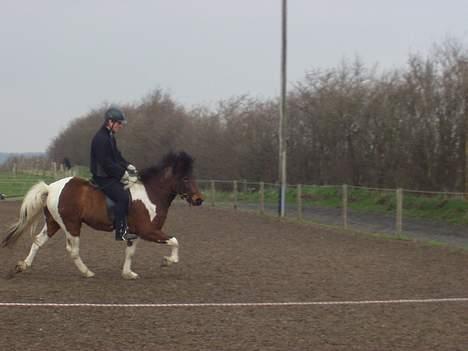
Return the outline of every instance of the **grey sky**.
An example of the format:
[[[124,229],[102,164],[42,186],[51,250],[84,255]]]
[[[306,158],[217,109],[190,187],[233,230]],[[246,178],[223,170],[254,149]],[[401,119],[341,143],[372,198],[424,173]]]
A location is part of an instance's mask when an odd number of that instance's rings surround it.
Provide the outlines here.
[[[105,103],[136,102],[158,87],[166,90],[178,101],[186,105],[209,104],[224,98],[246,93],[260,97],[278,96],[280,75],[280,28],[281,0],[138,0],[134,1],[98,0],[48,0],[34,1],[0,0],[0,117],[1,121],[0,152],[44,151],[54,136],[72,120]],[[303,78],[306,71],[315,68],[335,67],[344,57],[352,59],[357,55],[367,64],[379,63],[382,68],[403,67],[410,52],[427,53],[433,44],[452,36],[466,45],[468,41],[468,0],[289,0],[289,28],[288,81],[292,83]]]

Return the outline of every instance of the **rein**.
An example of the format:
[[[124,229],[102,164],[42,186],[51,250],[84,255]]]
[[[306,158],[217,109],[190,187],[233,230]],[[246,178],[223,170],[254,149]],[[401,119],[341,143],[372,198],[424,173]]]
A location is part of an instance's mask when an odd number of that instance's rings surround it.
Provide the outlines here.
[[[184,192],[184,193],[179,194],[181,198],[181,199],[186,200],[187,200],[191,197],[190,196],[188,193]]]
[[[182,200],[187,200],[189,199],[191,195],[186,192],[182,192],[180,193],[176,191],[175,192],[171,192],[171,196],[172,194],[175,198],[178,194]]]

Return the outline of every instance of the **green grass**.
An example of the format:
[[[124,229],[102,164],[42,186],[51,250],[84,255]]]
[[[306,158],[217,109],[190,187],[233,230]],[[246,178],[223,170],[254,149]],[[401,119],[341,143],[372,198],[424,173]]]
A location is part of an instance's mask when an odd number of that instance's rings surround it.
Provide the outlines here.
[[[67,176],[68,175],[58,173],[55,178],[50,172],[44,172],[40,171],[39,174],[35,174],[18,172],[14,174],[10,172],[0,171],[0,193],[4,194],[8,198],[15,198],[24,196],[29,189],[35,184],[40,181],[45,181],[48,185],[56,180]],[[89,178],[89,171],[84,167],[75,167],[74,171],[76,175],[85,178]]]
[[[55,180],[55,178],[50,176],[44,175],[34,175],[23,173],[18,173],[14,175],[8,172],[0,172],[0,193],[4,194],[8,198],[22,197],[33,185],[42,180],[49,183]]]
[[[58,179],[68,176],[69,175],[60,172],[54,177],[49,170],[48,172],[42,171],[38,171],[39,174],[34,174],[22,172],[13,173],[4,171],[0,171],[0,193],[4,194],[8,198],[23,197],[29,189],[35,184],[40,181],[44,181],[48,184]],[[83,178],[90,178],[88,167],[76,166],[73,169],[73,173]]]
[[[429,198],[424,198],[413,196],[406,196],[404,202],[403,209],[404,207],[404,215],[410,215],[415,217],[432,219],[433,218],[438,219],[452,223],[464,224],[468,224],[468,201],[461,199],[448,199],[441,196],[437,196]]]
[[[73,170],[77,176],[87,179],[91,178],[91,174],[89,170],[89,167],[83,166],[79,166],[77,165],[73,167]]]

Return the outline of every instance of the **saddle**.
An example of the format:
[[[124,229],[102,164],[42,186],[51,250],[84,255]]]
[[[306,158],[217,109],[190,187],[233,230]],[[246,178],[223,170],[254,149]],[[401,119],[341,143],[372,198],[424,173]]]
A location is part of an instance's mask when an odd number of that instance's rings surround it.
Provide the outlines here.
[[[88,180],[91,186],[97,190],[101,191],[104,194],[106,201],[107,214],[111,221],[113,223],[115,219],[114,214],[114,212],[115,202],[110,198],[103,192],[101,187],[93,181],[92,177],[91,179]],[[129,189],[125,189],[129,196],[129,207],[132,201],[131,193]]]

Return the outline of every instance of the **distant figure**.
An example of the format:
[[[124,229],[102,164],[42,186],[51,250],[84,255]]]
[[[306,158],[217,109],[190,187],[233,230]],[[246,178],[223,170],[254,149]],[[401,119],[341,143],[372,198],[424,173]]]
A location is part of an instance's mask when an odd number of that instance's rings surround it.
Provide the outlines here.
[[[63,164],[66,169],[69,170],[72,168],[72,165],[69,159],[67,158],[69,157],[65,157],[63,160]]]
[[[120,131],[120,130],[127,121],[123,112],[119,108],[111,107],[105,112],[104,119],[104,123],[92,139],[91,148],[91,162],[90,167],[93,182],[97,184],[106,195],[115,202],[114,213],[115,218],[114,222],[115,234],[115,239],[130,241],[136,239],[137,235],[128,232],[127,219],[129,203],[129,196],[128,191],[123,187],[138,180],[136,168],[123,158],[117,146],[114,134]]]
[[[0,200],[4,200],[6,197],[6,195],[2,193],[0,193]]]

